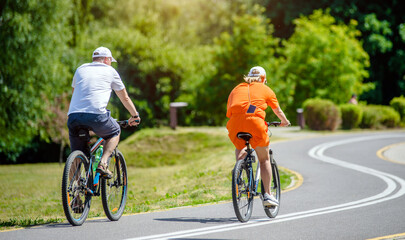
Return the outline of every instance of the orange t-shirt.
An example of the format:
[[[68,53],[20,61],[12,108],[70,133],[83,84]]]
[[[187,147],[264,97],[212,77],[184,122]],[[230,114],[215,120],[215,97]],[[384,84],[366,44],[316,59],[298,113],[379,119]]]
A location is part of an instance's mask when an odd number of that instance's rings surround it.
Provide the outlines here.
[[[254,136],[250,141],[252,147],[261,146],[268,146],[269,142],[267,131],[267,126],[264,120],[266,115],[265,110],[269,105],[273,109],[279,107],[279,104],[275,94],[270,88],[262,83],[254,82],[250,84],[246,83],[240,84],[233,89],[228,98],[227,111],[226,117],[230,118],[227,124],[227,128],[229,133],[229,137],[237,149],[243,149],[246,143],[242,140],[237,138],[236,135],[239,132],[248,132]],[[249,105],[255,105],[256,108],[254,112],[248,114]],[[250,97],[250,104],[249,103],[249,95]]]

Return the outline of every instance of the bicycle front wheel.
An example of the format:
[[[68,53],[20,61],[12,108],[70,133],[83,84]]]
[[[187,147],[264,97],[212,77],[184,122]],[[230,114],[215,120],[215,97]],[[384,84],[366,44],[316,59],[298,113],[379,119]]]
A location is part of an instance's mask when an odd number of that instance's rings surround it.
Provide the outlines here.
[[[278,206],[269,207],[265,207],[264,209],[266,214],[269,218],[275,218],[277,215],[280,207],[281,201],[280,202],[281,195],[280,180],[278,168],[276,161],[273,158],[273,162],[271,163],[272,175],[270,190],[271,194],[276,198],[279,204]],[[262,183],[262,191],[264,191],[263,182]]]
[[[110,160],[108,168],[112,172],[113,176],[111,179],[102,179],[101,184],[101,188],[102,200],[104,211],[106,215],[111,221],[115,221],[119,220],[122,215],[124,211],[127,197],[127,170],[125,160],[123,154],[117,150],[116,154]]]
[[[69,156],[66,162],[63,175],[61,188],[62,192],[62,202],[65,215],[68,221],[74,226],[79,226],[83,224],[87,217],[89,212],[91,200],[91,196],[87,194],[87,190],[91,183],[88,180],[88,176],[89,164],[87,159],[83,152],[79,151],[73,151]]]
[[[252,183],[253,179],[250,178],[250,172],[251,170],[246,167],[245,161],[241,160],[235,164],[233,171],[232,182],[232,197],[234,210],[237,217],[240,222],[247,222],[250,218],[252,213],[253,205],[253,200],[254,196],[251,192],[252,188]]]

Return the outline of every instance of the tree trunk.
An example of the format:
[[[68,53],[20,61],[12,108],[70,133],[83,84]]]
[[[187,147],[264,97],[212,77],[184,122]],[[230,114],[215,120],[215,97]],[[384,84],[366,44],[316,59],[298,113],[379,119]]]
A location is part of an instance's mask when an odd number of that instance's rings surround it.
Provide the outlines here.
[[[64,141],[62,138],[60,148],[59,160],[59,164],[62,164],[63,162],[63,153],[64,147],[65,143],[64,145]]]

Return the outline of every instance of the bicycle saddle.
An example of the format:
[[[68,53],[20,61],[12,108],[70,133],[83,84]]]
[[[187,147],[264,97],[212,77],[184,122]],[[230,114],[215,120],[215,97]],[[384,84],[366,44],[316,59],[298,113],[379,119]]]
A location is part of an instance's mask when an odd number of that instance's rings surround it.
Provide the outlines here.
[[[237,137],[240,139],[242,139],[246,141],[249,141],[252,136],[250,133],[244,132],[239,132],[238,134],[237,132]]]

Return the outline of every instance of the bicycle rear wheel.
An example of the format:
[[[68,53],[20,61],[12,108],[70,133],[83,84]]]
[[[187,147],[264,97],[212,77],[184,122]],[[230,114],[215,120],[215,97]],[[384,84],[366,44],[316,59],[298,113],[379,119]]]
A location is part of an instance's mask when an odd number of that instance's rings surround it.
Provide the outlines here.
[[[88,180],[88,176],[89,164],[87,159],[83,152],[79,151],[73,151],[69,156],[66,162],[63,174],[61,192],[62,190],[62,202],[65,215],[68,221],[74,226],[79,226],[83,224],[87,217],[89,212],[91,200],[91,195],[86,194],[86,190],[91,184]]]
[[[111,158],[108,167],[114,176],[110,179],[102,179],[101,184],[101,188],[102,200],[104,211],[106,215],[111,221],[115,221],[119,220],[122,215],[124,211],[127,197],[127,170],[125,160],[123,154],[117,149],[116,155]]]
[[[239,160],[235,165],[232,176],[232,193],[233,205],[235,213],[237,217],[240,222],[247,222],[250,218],[252,213],[253,205],[253,200],[254,196],[250,191],[252,188],[252,182],[250,178],[250,173],[251,169],[246,168],[245,161]]]
[[[277,216],[280,206],[281,191],[280,186],[280,179],[278,169],[278,167],[276,162],[273,158],[273,162],[271,163],[272,175],[270,190],[271,194],[276,198],[279,204],[278,206],[269,207],[265,207],[264,209],[266,214],[269,218],[274,218]],[[264,192],[263,188],[264,190],[263,182],[261,182],[262,193],[263,192]]]

